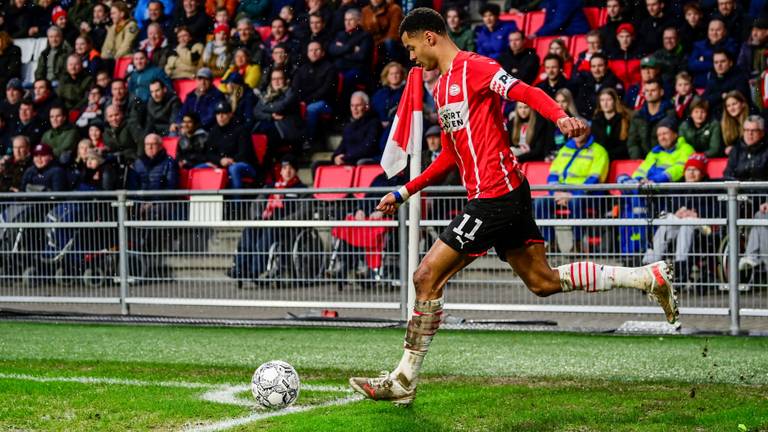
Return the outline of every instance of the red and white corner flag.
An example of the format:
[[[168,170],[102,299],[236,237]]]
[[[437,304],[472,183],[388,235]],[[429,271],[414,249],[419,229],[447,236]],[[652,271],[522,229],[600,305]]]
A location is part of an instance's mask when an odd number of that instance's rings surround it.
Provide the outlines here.
[[[389,178],[403,170],[407,166],[408,155],[412,155],[415,149],[420,148],[423,135],[423,94],[424,90],[422,68],[416,66],[410,70],[405,88],[397,110],[381,160],[381,165]]]

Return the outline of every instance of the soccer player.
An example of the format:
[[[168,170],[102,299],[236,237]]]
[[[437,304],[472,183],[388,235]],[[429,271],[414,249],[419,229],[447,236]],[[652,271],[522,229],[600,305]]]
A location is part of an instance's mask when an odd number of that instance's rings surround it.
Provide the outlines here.
[[[547,262],[542,236],[532,215],[532,203],[529,186],[510,148],[509,138],[503,127],[501,98],[522,101],[558,126],[565,135],[578,136],[585,132],[586,124],[569,116],[541,90],[528,85],[505,72],[496,61],[470,52],[460,51],[448,36],[443,18],[431,8],[416,8],[401,21],[399,32],[411,59],[428,70],[438,69],[441,74],[433,92],[441,128],[442,152],[422,174],[399,189],[383,197],[377,208],[387,214],[393,214],[399,205],[422,189],[437,182],[457,164],[470,200],[462,214],[458,215],[441,234],[413,274],[416,296],[413,314],[407,325],[403,357],[394,371],[374,378],[354,377],[349,380],[352,387],[370,399],[391,401],[400,405],[410,404],[415,395],[419,371],[432,339],[439,326],[443,311],[443,288],[451,277],[493,246],[501,260],[506,261],[534,294],[544,297],[557,293],[578,290],[590,292],[606,291],[615,288],[632,288],[644,291],[659,302],[670,323],[676,323],[678,314],[671,272],[663,261],[637,268],[617,267],[585,262],[572,263],[552,269]]]

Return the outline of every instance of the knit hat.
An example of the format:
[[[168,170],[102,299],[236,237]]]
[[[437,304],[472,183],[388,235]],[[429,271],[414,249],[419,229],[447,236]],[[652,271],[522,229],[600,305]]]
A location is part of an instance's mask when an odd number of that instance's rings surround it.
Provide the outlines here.
[[[658,129],[664,127],[669,129],[676,133],[677,133],[678,129],[678,127],[677,122],[675,118],[671,116],[670,116],[663,118],[657,125],[656,129]]]
[[[12,78],[7,82],[6,89],[11,89],[11,88],[19,90],[23,90],[23,86],[22,81],[18,78]]]
[[[57,6],[53,8],[52,13],[52,23],[54,23],[55,24],[58,19],[59,18],[63,16],[63,17],[67,17],[67,13],[65,9],[64,10],[61,6]]]
[[[634,36],[635,34],[635,30],[634,26],[630,23],[624,23],[620,25],[619,25],[616,30],[616,35],[620,34],[621,32],[626,31],[630,33],[630,35]]]
[[[690,156],[685,164],[685,169],[692,167],[696,168],[703,173],[707,173],[708,158],[702,153],[695,153]]]
[[[214,35],[220,32],[223,32],[227,34],[228,35],[230,30],[229,26],[225,24],[218,24],[214,29]]]

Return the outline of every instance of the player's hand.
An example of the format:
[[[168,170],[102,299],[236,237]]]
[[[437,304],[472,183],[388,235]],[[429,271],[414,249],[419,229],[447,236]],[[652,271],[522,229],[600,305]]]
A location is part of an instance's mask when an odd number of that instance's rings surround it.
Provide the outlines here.
[[[376,210],[381,212],[387,215],[393,215],[396,211],[399,205],[396,201],[395,197],[393,193],[389,193],[383,197],[380,201],[376,208]]]
[[[557,125],[561,132],[568,137],[574,137],[579,136],[585,133],[587,129],[587,125],[582,121],[573,117],[563,117],[557,121]]]

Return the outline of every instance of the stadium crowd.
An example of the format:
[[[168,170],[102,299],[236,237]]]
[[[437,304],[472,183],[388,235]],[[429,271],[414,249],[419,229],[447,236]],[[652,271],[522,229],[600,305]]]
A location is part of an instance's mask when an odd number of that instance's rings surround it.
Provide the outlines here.
[[[185,185],[189,170],[208,168],[226,169],[230,189],[280,183],[281,160],[292,166],[308,166],[313,152],[324,151],[328,133],[341,134],[341,143],[324,163],[334,165],[374,164],[380,159],[411,64],[399,40],[398,26],[405,13],[418,6],[436,7],[445,15],[450,36],[460,48],[494,58],[512,75],[547,92],[570,114],[590,121],[590,134],[569,139],[523,103],[505,103],[512,148],[520,162],[552,161],[548,182],[578,184],[605,182],[610,161],[633,159],[645,161],[621,181],[646,183],[688,180],[687,170],[702,169],[708,158],[728,157],[725,179],[768,180],[768,153],[764,118],[768,112],[768,0],[671,0],[507,0],[503,6],[488,1],[472,6],[469,1],[315,0],[142,0],[101,2],[90,0],[11,0],[1,6],[0,31],[0,87],[6,90],[0,101],[0,192],[133,189],[173,189]],[[14,42],[30,38],[48,39],[29,80],[22,75],[22,51]],[[438,72],[425,70],[424,131],[438,123],[432,95]],[[429,163],[440,151],[439,140],[425,137],[425,160]],[[254,146],[253,134],[266,137],[266,149]],[[759,217],[768,216],[768,204],[756,203]],[[542,217],[553,210],[541,203],[536,208]],[[543,18],[537,27],[529,24],[534,15]],[[569,197],[561,194],[556,201],[568,206]],[[481,18],[472,28],[470,10]],[[598,10],[599,20],[587,15],[587,10]],[[455,174],[446,183],[459,184]]]

